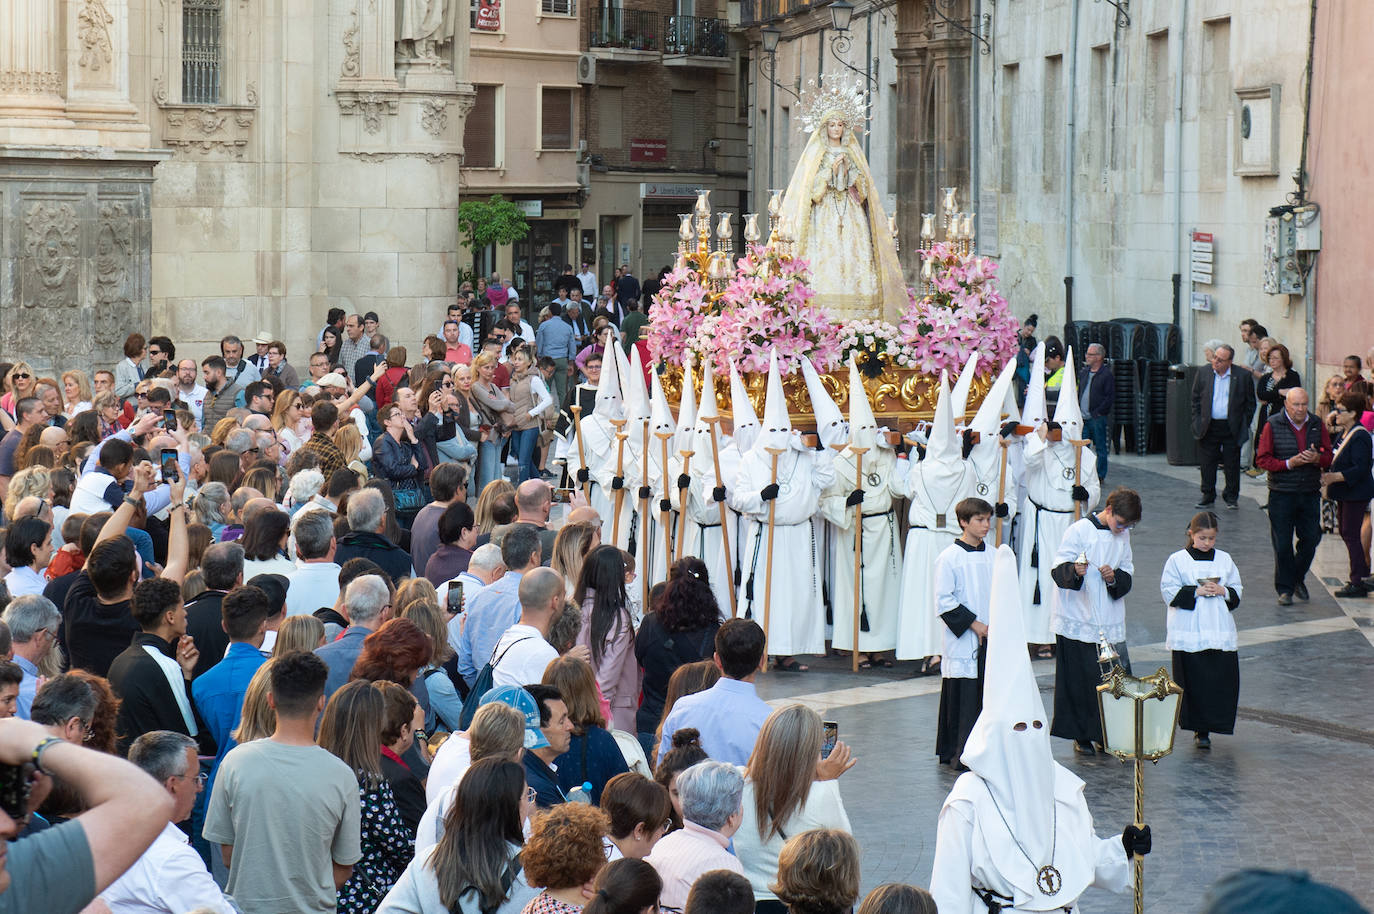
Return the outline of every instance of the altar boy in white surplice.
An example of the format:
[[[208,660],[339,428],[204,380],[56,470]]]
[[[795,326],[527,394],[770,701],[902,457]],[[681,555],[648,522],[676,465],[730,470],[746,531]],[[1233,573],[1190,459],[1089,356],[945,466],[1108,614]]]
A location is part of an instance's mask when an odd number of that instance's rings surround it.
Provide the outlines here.
[[[821,494],[834,478],[831,453],[808,448],[791,427],[775,351],[771,356],[762,428],[752,447],[744,455],[728,499],[744,517],[742,582],[738,594],[739,613],[764,625],[768,640],[768,653],[777,656],[776,670],[803,671],[794,654],[823,654],[825,633],[819,569],[820,551],[812,521],[818,510]],[[770,506],[774,513],[771,584],[767,560]],[[771,450],[779,451],[775,484]],[[765,620],[765,602],[771,608]]]
[[[901,552],[891,485],[898,463],[895,451],[877,425],[856,364],[852,360],[849,369],[849,442],[835,459],[835,480],[822,502],[822,512],[837,531],[837,547],[830,593],[834,610],[833,648],[853,651],[855,526],[856,505],[862,505],[862,577],[860,589],[860,630],[857,649],[869,655],[862,665],[890,666],[892,662],[874,655],[896,649],[898,616],[901,610]],[[862,479],[857,479],[856,449],[862,449]]]

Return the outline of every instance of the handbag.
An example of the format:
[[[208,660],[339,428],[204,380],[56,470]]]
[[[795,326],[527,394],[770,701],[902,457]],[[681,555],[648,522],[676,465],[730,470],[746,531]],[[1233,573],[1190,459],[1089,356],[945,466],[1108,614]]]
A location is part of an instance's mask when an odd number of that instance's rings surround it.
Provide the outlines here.
[[[427,504],[430,500],[425,490],[425,486],[413,479],[399,481],[393,485],[393,495],[397,512],[409,512],[418,511]]]

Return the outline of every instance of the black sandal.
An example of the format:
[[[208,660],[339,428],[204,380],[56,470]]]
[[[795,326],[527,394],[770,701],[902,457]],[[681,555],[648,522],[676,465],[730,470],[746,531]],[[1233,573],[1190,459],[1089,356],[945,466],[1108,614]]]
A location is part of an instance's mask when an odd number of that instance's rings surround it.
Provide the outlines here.
[[[773,671],[788,673],[803,673],[809,671],[809,667],[800,663],[793,657],[780,658],[774,662]]]
[[[892,659],[886,657],[870,655],[869,659],[872,667],[875,668],[890,669],[894,667]]]
[[[941,671],[941,661],[939,657],[927,657],[922,660],[921,665],[918,669],[916,675],[922,677],[936,675],[940,675]]]

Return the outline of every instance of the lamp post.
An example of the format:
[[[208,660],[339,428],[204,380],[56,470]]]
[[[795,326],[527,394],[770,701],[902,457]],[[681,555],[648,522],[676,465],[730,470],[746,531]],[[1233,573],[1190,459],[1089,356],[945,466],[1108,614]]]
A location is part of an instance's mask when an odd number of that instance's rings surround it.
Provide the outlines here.
[[[782,32],[777,26],[767,25],[760,29],[762,49],[768,56],[767,67],[770,85],[768,109],[769,117],[768,170],[768,186],[770,190],[776,186],[774,179],[775,123],[776,117],[775,103],[776,85],[775,73],[776,67],[776,54]]]
[[[1144,828],[1144,761],[1156,762],[1171,753],[1178,722],[1182,689],[1162,667],[1153,675],[1138,679],[1129,675],[1117,665],[1097,688],[1105,751],[1115,756],[1122,762],[1134,761],[1134,826]],[[1135,889],[1134,914],[1143,914],[1143,857],[1138,854],[1133,856]]]

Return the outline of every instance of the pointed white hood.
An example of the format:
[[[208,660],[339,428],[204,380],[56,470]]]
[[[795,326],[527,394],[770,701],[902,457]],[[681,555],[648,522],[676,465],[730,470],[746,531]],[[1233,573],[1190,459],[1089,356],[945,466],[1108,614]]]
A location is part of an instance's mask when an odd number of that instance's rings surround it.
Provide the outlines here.
[[[800,360],[801,369],[811,403],[821,444],[827,448],[845,445],[848,433],[845,428],[843,415],[825,388],[824,384],[809,358],[803,356]]]
[[[602,417],[605,421],[625,419],[624,401],[617,359],[608,352],[603,357],[603,364],[601,377],[597,387],[593,414]]]
[[[942,371],[936,410],[929,434],[924,461],[959,461],[962,457],[960,443],[956,436],[952,416],[947,372]]]
[[[693,370],[690,357],[683,364],[683,386],[675,432],[675,439],[671,446],[673,454],[688,450],[696,450],[693,440],[697,418],[697,404]]]
[[[673,434],[676,430],[676,424],[657,372],[651,372],[650,418],[650,435],[655,436],[651,440],[656,441],[658,435]]]
[[[719,413],[714,382],[712,359],[706,358],[703,365],[702,389],[691,437],[690,446],[695,455],[691,464],[692,475],[697,478],[708,479],[714,484],[714,468],[711,438],[711,422],[718,417]],[[717,449],[723,449],[726,443],[721,437],[721,432],[717,429]]]
[[[1050,718],[1046,715],[1027,651],[1016,558],[1009,546],[997,546],[991,589],[983,709],[968,738],[961,761],[983,780],[1022,849],[1038,865],[1050,862],[1053,841],[1055,768],[1050,746]],[[1009,853],[1020,858],[1014,847]]]
[[[982,402],[970,425],[971,429],[986,438],[997,433],[1002,424],[1004,409],[1008,392],[1012,390],[1015,376],[1016,363],[1014,359],[1007,364]]]
[[[1064,439],[1082,439],[1083,419],[1080,405],[1073,356],[1073,349],[1068,348],[1062,378],[1062,383],[1053,418],[1062,428]]]
[[[738,450],[742,453],[751,449],[759,433],[760,423],[751,403],[735,362],[730,360],[730,381],[732,422],[732,436]]]
[[[789,447],[791,436],[791,425],[779,369],[776,349],[771,351],[763,420],[760,432],[754,444],[754,450],[761,450],[765,448],[784,449]]]
[[[1045,348],[1044,342],[1040,342],[1034,351],[1030,371],[1030,378],[1021,412],[1022,424],[1036,428],[1048,419],[1045,396],[1045,374],[1044,370]]]
[[[641,420],[651,415],[648,391],[645,385],[644,373],[638,347],[632,347],[628,367],[622,364],[620,368],[627,369],[622,377],[622,384],[624,389],[626,416],[632,421]],[[618,353],[621,351],[619,346],[614,346]]]
[[[967,401],[980,359],[979,352],[972,352],[960,373],[951,394],[951,412],[953,420],[956,426],[963,426],[966,418]]]
[[[877,441],[877,427],[875,418],[855,359],[851,358],[849,366],[849,442],[852,447],[873,449]]]

